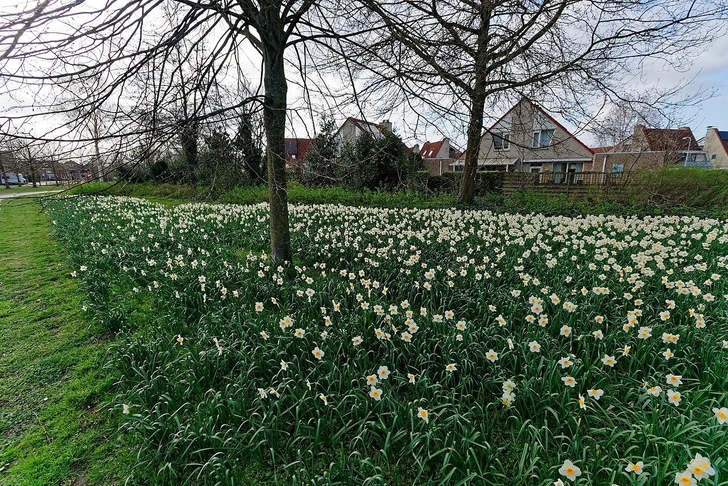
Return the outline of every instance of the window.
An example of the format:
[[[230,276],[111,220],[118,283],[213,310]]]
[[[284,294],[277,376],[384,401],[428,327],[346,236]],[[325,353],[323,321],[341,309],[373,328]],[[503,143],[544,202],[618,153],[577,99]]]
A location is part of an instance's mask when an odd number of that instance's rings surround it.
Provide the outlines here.
[[[612,172],[615,173],[622,173],[624,170],[624,164],[613,164],[612,167]]]
[[[492,133],[493,139],[493,145],[495,150],[508,150],[510,143],[510,135],[507,133],[497,132]]]
[[[532,148],[541,148],[548,147],[551,143],[554,134],[554,130],[539,130],[533,132],[533,139]]]

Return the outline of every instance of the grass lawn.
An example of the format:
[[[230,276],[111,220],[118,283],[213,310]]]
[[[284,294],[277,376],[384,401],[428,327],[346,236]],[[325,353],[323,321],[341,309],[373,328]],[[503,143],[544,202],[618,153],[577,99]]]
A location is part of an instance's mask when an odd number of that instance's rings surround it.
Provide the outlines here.
[[[58,190],[64,190],[69,188],[71,186],[65,185],[58,185],[51,183],[47,185],[38,185],[37,187],[33,187],[32,184],[27,184],[20,186],[15,185],[11,185],[9,189],[4,186],[5,185],[0,185],[0,194],[18,193],[33,192],[40,192]]]
[[[78,289],[76,281],[70,278],[62,247],[51,237],[52,229],[47,215],[39,212],[41,205],[17,200],[0,201],[0,341],[2,348],[0,359],[0,485],[45,485],[122,484],[133,462],[133,454],[125,449],[108,406],[113,399],[112,380],[104,370],[104,356],[109,343],[90,319],[86,319],[81,308],[82,293]]]

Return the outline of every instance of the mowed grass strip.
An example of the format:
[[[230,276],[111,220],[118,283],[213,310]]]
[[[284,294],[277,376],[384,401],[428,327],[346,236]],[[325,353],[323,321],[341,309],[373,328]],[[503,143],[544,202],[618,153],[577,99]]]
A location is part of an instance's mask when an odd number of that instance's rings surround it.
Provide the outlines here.
[[[0,485],[98,485],[123,483],[133,463],[133,453],[124,446],[125,439],[116,432],[118,423],[110,407],[113,401],[113,379],[104,370],[104,356],[109,343],[91,319],[85,319],[81,306],[82,294],[73,280],[61,247],[52,237],[52,226],[46,214],[40,212],[40,205],[26,200],[0,201]]]
[[[5,195],[21,193],[31,193],[51,191],[60,191],[65,190],[70,188],[72,186],[66,185],[57,185],[52,183],[47,185],[38,185],[34,187],[30,184],[19,186],[15,185],[11,185],[10,188],[6,188],[4,185],[0,185],[0,196]]]

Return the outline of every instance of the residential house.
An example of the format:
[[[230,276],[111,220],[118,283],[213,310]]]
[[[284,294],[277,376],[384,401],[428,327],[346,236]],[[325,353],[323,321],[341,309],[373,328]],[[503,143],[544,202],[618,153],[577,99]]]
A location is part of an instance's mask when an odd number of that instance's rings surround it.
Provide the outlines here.
[[[419,152],[423,160],[424,169],[428,171],[431,175],[442,175],[443,172],[452,171],[460,154],[455,148],[450,145],[450,141],[447,137],[442,140],[435,142],[425,142]]]
[[[704,141],[704,150],[707,155],[709,163],[715,168],[719,168],[724,169],[728,168],[728,131],[719,131],[716,127],[709,126]]]
[[[289,169],[302,170],[305,168],[306,156],[308,152],[315,143],[315,139],[303,138],[285,138],[285,149],[286,165]]]
[[[554,172],[553,182],[565,182],[569,180],[568,173],[580,173],[591,170],[593,151],[582,142],[542,108],[524,97],[482,135],[479,149],[478,164],[479,170],[490,170],[536,172]]]
[[[634,170],[646,170],[677,165],[710,167],[706,152],[702,150],[689,127],[682,127],[675,129],[664,129],[648,128],[644,125],[638,123],[634,129],[633,135],[606,151],[594,153],[593,170],[599,172],[613,173],[628,172]]]
[[[354,143],[361,134],[365,133],[376,139],[382,138],[388,133],[392,133],[392,123],[386,120],[380,123],[375,123],[351,117],[348,117],[339,129],[338,133],[340,144]]]
[[[59,162],[59,166],[56,172],[57,180],[62,180],[72,182],[76,182],[84,180],[89,180],[91,175],[88,165],[80,164],[74,161],[71,160],[67,161]]]
[[[385,120],[380,123],[376,123],[350,117],[348,117],[339,129],[337,133],[339,148],[345,144],[353,144],[361,134],[367,134],[376,140],[380,139],[393,132],[393,125],[389,120]],[[401,141],[403,149],[406,154],[419,153],[419,145],[416,144],[410,148]]]

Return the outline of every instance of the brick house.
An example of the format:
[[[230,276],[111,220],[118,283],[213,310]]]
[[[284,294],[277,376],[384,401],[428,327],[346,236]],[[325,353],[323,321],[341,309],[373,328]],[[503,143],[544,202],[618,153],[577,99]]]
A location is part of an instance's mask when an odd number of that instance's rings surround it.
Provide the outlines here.
[[[303,138],[285,138],[285,149],[286,165],[289,169],[302,170],[305,168],[306,156],[308,152],[315,143],[315,139]]]
[[[445,137],[443,140],[435,142],[425,142],[419,152],[423,160],[423,167],[432,175],[442,175],[443,172],[452,171],[457,159],[462,154],[451,146],[449,138]]]
[[[611,173],[628,172],[634,170],[649,170],[664,167],[684,165],[709,167],[706,152],[702,150],[689,127],[682,127],[675,129],[664,129],[648,128],[641,124],[636,124],[632,136],[608,150],[594,154],[593,171]]]
[[[707,154],[708,160],[713,167],[724,169],[728,168],[728,131],[719,131],[716,127],[708,126],[704,142],[704,150]]]

